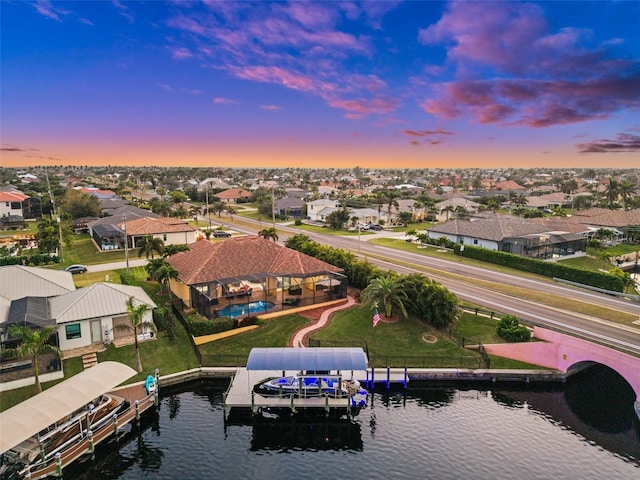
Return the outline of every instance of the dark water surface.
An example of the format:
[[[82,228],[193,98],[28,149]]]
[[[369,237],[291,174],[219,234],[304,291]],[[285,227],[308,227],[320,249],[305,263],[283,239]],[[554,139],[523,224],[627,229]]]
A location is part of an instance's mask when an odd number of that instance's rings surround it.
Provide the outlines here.
[[[201,386],[168,395],[162,399],[159,413],[146,421],[140,429],[133,428],[128,437],[101,449],[95,460],[88,460],[65,471],[64,479],[242,479],[265,478],[319,479],[347,477],[362,479],[610,479],[640,479],[640,426],[631,407],[635,396],[629,386],[609,370],[590,372],[572,380],[564,388],[548,391],[522,389],[464,390],[462,386],[412,389],[407,392],[377,392],[370,396],[370,405],[351,420],[253,418],[248,420],[233,415],[225,420],[222,404],[223,386]]]

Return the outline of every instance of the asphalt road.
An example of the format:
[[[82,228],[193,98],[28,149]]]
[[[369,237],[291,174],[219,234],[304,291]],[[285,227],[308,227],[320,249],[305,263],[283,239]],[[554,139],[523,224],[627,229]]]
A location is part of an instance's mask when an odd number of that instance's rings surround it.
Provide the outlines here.
[[[494,271],[450,261],[392,249],[368,243],[370,238],[391,237],[404,238],[402,234],[387,232],[356,236],[325,235],[307,232],[302,232],[320,243],[357,252],[373,264],[400,273],[420,272],[421,267],[432,269],[425,275],[441,283],[461,299],[496,311],[515,315],[535,325],[551,327],[593,341],[611,346],[635,355],[640,355],[640,326],[627,326],[526,300],[515,295],[505,294],[465,282],[465,278],[479,279],[557,296],[603,306],[613,310],[640,316],[640,304],[613,296],[548,281],[543,281]],[[222,224],[225,229],[247,234],[255,234],[258,229],[272,226],[270,222],[259,222],[243,218],[243,225],[233,224],[212,216],[211,224],[215,227]],[[88,266],[90,272],[125,268],[125,261],[107,264]],[[280,244],[300,230],[277,224]],[[129,261],[130,267],[146,265],[147,259],[137,259]],[[205,225],[209,222],[204,216],[200,220]],[[452,279],[451,274],[458,275],[457,279]]]

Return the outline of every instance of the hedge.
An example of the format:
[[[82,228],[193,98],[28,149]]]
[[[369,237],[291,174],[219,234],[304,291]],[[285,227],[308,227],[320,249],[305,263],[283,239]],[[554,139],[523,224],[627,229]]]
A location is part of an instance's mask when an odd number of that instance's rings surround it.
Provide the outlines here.
[[[191,333],[194,337],[219,333],[224,331],[231,330],[234,326],[234,319],[230,317],[222,317],[210,320],[197,313],[192,313],[185,318]]]
[[[36,254],[32,255],[8,256],[0,257],[0,266],[13,265],[22,265],[35,266],[56,264],[59,263],[59,259],[56,255],[42,254]]]
[[[546,261],[489,249],[464,245],[464,250],[460,244],[456,244],[453,252],[457,255],[500,265],[549,277],[553,277],[616,292],[622,292],[624,288],[624,281],[620,277],[607,273],[590,271]]]

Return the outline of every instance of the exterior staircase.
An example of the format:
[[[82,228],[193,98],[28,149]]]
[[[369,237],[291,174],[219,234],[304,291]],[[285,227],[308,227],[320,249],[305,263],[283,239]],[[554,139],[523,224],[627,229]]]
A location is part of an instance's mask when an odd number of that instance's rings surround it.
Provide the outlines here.
[[[93,353],[89,353],[82,355],[82,359],[83,367],[85,370],[96,365],[97,365],[98,361],[97,356],[95,352],[91,352]]]

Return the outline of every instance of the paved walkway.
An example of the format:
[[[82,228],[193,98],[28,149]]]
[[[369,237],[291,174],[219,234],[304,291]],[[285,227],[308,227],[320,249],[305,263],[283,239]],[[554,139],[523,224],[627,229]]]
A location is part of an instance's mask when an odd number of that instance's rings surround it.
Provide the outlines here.
[[[296,332],[290,340],[290,346],[295,347],[304,347],[303,341],[305,337],[318,330],[322,329],[328,322],[332,314],[337,311],[352,307],[356,302],[352,296],[347,296],[347,302],[328,309],[323,312],[319,320],[315,323]]]

